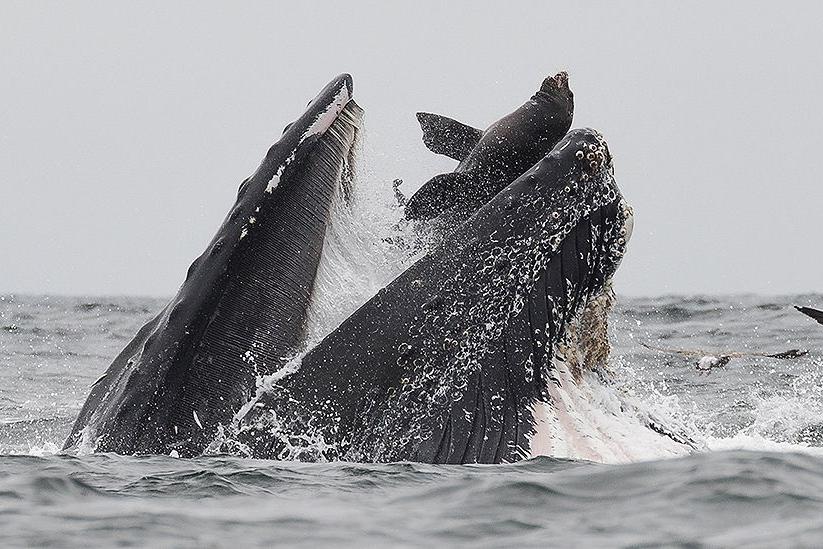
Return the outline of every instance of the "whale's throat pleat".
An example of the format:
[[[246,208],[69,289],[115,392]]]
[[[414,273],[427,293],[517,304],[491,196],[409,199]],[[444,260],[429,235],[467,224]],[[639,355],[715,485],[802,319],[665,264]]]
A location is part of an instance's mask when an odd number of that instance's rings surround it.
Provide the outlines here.
[[[566,335],[567,325],[586,303],[592,291],[600,287],[603,275],[603,232],[599,230],[605,212],[614,209],[615,205],[608,205],[580,221],[563,240],[558,249],[541,269],[523,307],[509,316],[500,337],[490,341],[476,367],[467,371],[468,377],[464,394],[444,410],[442,416],[431,418],[439,424],[432,428],[433,436],[419,445],[417,459],[442,463],[458,463],[514,461],[529,455],[535,421],[532,415],[532,403],[550,400],[547,385],[556,381],[552,367],[552,359]]]

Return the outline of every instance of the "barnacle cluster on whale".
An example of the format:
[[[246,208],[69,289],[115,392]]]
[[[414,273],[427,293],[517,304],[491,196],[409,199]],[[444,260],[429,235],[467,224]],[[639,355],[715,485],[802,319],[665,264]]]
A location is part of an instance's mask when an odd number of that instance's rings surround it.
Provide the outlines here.
[[[65,449],[195,456],[205,452],[230,452],[254,457],[282,459],[380,461],[410,460],[441,463],[506,462],[557,450],[570,409],[555,388],[580,381],[590,371],[605,372],[609,349],[606,318],[614,300],[610,282],[626,250],[634,213],[617,188],[611,154],[603,136],[591,129],[571,129],[574,101],[566,73],[548,77],[530,100],[483,131],[439,115],[418,114],[427,147],[460,162],[453,172],[433,177],[405,204],[405,221],[439,234],[425,254],[312,347],[304,350],[306,317],[334,200],[349,194],[363,110],[354,102],[351,76],[335,77],[271,148],[256,172],[241,185],[238,201],[204,254],[194,262],[178,295],[125,348],[91,392],[67,440]]]

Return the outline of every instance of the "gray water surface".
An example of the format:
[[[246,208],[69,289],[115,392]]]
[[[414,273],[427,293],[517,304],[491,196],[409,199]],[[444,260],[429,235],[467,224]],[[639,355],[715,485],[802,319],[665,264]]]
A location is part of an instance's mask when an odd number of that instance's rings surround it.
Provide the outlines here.
[[[791,303],[823,305],[823,296],[773,296],[622,298],[610,326],[615,346],[611,366],[621,390],[635,395],[652,410],[682,422],[708,451],[682,458],[620,465],[540,458],[508,466],[438,466],[419,464],[284,463],[215,455],[187,460],[159,456],[61,455],[56,453],[90,387],[139,327],[164,304],[160,299],[0,296],[0,530],[3,546],[105,546],[254,547],[284,544],[299,546],[645,546],[821,546],[823,529],[823,328],[790,308]],[[645,349],[640,341],[663,347],[700,348],[712,351],[781,351],[790,348],[811,349],[810,355],[793,361],[758,358],[740,358],[708,376],[698,373],[689,359]]]

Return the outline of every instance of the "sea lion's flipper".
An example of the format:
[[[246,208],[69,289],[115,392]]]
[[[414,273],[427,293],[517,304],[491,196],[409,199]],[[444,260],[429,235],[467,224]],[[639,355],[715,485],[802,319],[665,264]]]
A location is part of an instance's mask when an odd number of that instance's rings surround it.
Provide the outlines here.
[[[444,155],[459,161],[463,161],[477,144],[483,135],[483,131],[459,122],[453,119],[440,115],[422,112],[418,112],[416,116],[423,132],[423,142],[434,153]]]
[[[407,202],[405,208],[405,218],[410,219],[431,219],[437,217],[443,213],[454,209],[475,207],[485,203],[494,196],[495,185],[490,184],[488,179],[479,174],[470,172],[451,172],[435,176],[422,186]]]
[[[823,311],[808,307],[804,307],[794,306],[798,311],[812,318],[818,322],[818,323],[823,324]]]

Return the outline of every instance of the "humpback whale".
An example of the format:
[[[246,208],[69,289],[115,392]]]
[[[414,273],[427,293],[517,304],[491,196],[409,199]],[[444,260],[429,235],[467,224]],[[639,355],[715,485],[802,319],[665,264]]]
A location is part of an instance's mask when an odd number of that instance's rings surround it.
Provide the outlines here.
[[[93,386],[64,446],[69,449],[193,456],[216,451],[274,459],[377,461],[405,460],[438,463],[500,463],[543,454],[594,459],[608,457],[596,434],[612,433],[599,419],[596,377],[604,374],[609,351],[606,320],[614,299],[610,284],[631,235],[634,215],[615,183],[612,158],[603,136],[590,128],[569,132],[518,176],[506,170],[535,144],[524,137],[496,151],[510,160],[499,164],[490,156],[465,172],[487,190],[482,193],[453,192],[445,210],[454,222],[440,242],[309,350],[303,350],[305,321],[335,193],[346,195],[362,112],[352,99],[352,78],[343,74],[328,85],[271,148],[256,172],[241,184],[236,203],[205,252],[193,263],[179,292],[156,317],[144,326]],[[692,444],[647,415],[642,433],[616,425],[616,437],[664,438],[676,454]],[[490,131],[475,142],[465,141],[459,153],[467,163]],[[479,175],[495,173],[501,188],[494,190]],[[588,438],[588,451],[569,450],[582,438]],[[547,87],[563,88],[565,75],[557,75]]]
[[[297,352],[302,342],[306,311],[323,245],[332,199],[350,178],[353,153],[363,111],[352,99],[353,79],[345,73],[332,80],[308,105],[304,114],[286,128],[277,142],[269,149],[258,169],[240,185],[237,200],[204,253],[192,263],[180,291],[156,317],[146,324],[116,358],[102,378],[95,383],[64,445],[68,449],[92,445],[96,450],[123,453],[176,453],[183,456],[198,455],[214,437],[219,425],[229,423],[235,411],[254,394],[256,377],[270,373],[287,357]]]
[[[406,203],[405,216],[409,219],[430,219],[444,214],[457,219],[464,219],[540,160],[558,143],[571,127],[574,103],[566,72],[561,72],[544,80],[539,90],[522,106],[494,123],[485,132],[443,116],[422,112],[417,113],[425,145],[433,152],[458,160],[459,164],[453,172],[437,175],[424,184]]]
[[[608,354],[603,312],[610,305],[610,280],[622,258],[631,232],[633,213],[616,186],[609,149],[599,132],[587,129],[570,131],[547,155],[477,211],[441,243],[361,307],[312,349],[260,383],[256,396],[239,411],[227,444],[239,445],[247,455],[264,458],[317,460],[388,461],[406,460],[439,463],[496,463],[518,460],[552,445],[546,418],[552,408],[564,406],[555,389],[560,383],[572,383],[585,369],[598,367]],[[567,351],[583,344],[591,351],[572,359]],[[572,380],[558,377],[558,358],[564,355],[563,374],[570,373]]]

